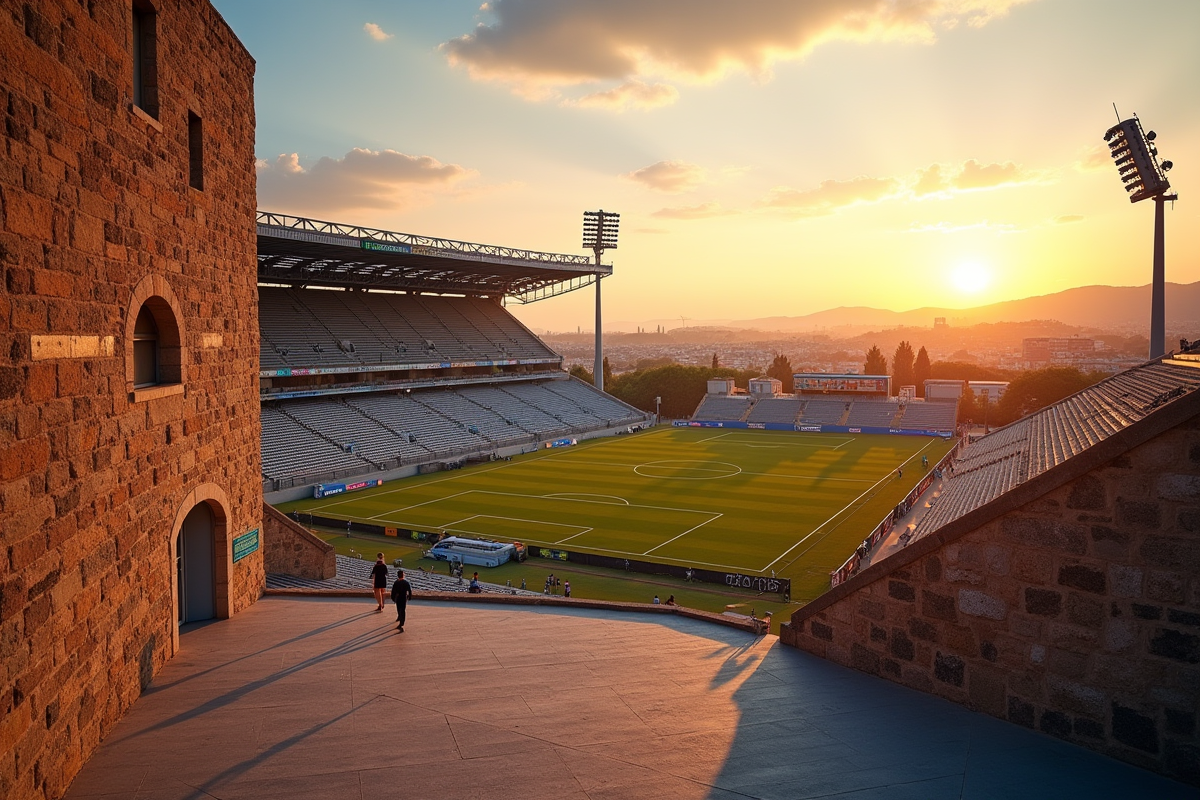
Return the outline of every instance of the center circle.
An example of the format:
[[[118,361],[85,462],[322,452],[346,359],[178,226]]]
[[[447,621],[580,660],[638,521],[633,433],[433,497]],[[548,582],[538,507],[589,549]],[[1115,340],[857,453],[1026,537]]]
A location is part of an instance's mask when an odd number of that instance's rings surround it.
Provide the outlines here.
[[[741,467],[727,462],[682,460],[665,460],[640,464],[634,467],[634,473],[644,477],[667,479],[696,480],[704,480],[731,477],[742,472]]]

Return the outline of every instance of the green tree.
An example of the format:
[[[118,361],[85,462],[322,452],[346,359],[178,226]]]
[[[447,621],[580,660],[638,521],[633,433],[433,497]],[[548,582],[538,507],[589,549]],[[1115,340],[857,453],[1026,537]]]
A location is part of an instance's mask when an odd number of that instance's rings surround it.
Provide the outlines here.
[[[914,355],[912,347],[908,341],[901,341],[895,351],[892,364],[892,390],[895,395],[901,387],[914,384]]]
[[[772,362],[766,371],[766,376],[780,380],[783,385],[783,390],[789,393],[793,391],[794,387],[794,371],[787,356],[780,353],[776,353]]]
[[[602,362],[602,375],[606,386],[612,381],[613,375],[609,360],[607,356],[604,356]]]
[[[1023,373],[1011,381],[1003,396],[989,411],[989,424],[993,426],[1006,424],[1063,399],[1096,383],[1106,376],[1102,373],[1084,373],[1073,367],[1050,367]]]
[[[640,409],[651,412],[655,411],[655,397],[662,397],[661,413],[664,418],[687,418],[693,413],[707,390],[707,381],[711,378],[731,378],[742,388],[746,388],[746,381],[756,373],[725,368],[712,369],[706,366],[689,366],[674,364],[648,370],[627,372],[616,377],[611,385],[606,384],[606,391],[618,398]]]
[[[866,353],[866,361],[864,365],[864,374],[869,375],[887,375],[887,361],[877,345],[873,345]]]
[[[712,356],[711,366],[713,369],[717,369],[720,367],[718,355],[715,351]]]
[[[585,382],[590,384],[594,383],[594,377],[592,371],[581,365],[577,365],[570,367],[569,374]]]
[[[923,345],[919,350],[916,357],[913,370],[918,397],[924,397],[924,381],[931,378],[932,372],[931,363],[926,349]]]

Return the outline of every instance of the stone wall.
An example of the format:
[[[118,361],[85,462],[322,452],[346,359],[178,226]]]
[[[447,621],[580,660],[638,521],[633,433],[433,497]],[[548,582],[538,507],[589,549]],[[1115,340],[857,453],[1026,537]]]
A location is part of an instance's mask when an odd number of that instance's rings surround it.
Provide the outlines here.
[[[264,502],[263,511],[263,559],[266,572],[283,574],[318,580],[336,577],[336,554],[333,546],[322,540],[301,525]]]
[[[830,659],[1192,783],[1200,783],[1200,746],[1197,721],[1200,697],[1200,427],[1195,417],[960,536],[918,542],[848,582],[836,596],[801,609],[781,631],[784,642]]]
[[[233,536],[262,525],[258,414],[253,61],[208,2],[156,0],[155,115],[133,106],[132,2],[0,1],[0,461],[0,795],[8,800],[61,796],[78,769],[179,644],[174,550],[181,521],[197,502],[212,508],[216,527],[217,614],[222,617],[253,604],[265,584],[261,552],[233,563],[229,547]],[[134,388],[132,335],[142,302],[178,324],[159,328],[163,380],[147,388]],[[203,151],[204,189],[188,185],[195,151]],[[189,137],[189,112],[202,120],[202,138]]]

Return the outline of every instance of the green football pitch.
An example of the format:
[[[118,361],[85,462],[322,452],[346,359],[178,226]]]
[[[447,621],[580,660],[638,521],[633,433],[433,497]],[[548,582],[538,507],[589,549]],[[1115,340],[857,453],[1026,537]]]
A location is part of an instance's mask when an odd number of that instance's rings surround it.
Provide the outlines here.
[[[813,597],[828,587],[829,574],[924,475],[920,459],[925,455],[932,467],[952,446],[952,441],[912,436],[820,434],[717,429],[661,427],[641,434],[592,440],[573,447],[542,450],[505,461],[399,480],[365,492],[285,503],[279,508],[399,528],[440,531],[468,537],[522,541],[532,546],[589,552],[625,558],[791,578],[794,598]]]

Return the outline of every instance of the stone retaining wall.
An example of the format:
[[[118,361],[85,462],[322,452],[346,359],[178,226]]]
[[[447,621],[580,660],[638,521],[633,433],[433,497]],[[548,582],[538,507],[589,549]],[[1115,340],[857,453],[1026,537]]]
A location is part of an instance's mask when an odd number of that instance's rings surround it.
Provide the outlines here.
[[[266,572],[283,574],[316,580],[330,579],[336,575],[336,555],[334,547],[265,502],[263,508],[263,559]]]
[[[918,542],[852,580],[839,595],[812,603],[781,628],[781,640],[821,656],[1195,784],[1200,784],[1200,471],[1200,426],[1194,418],[951,541]]]

